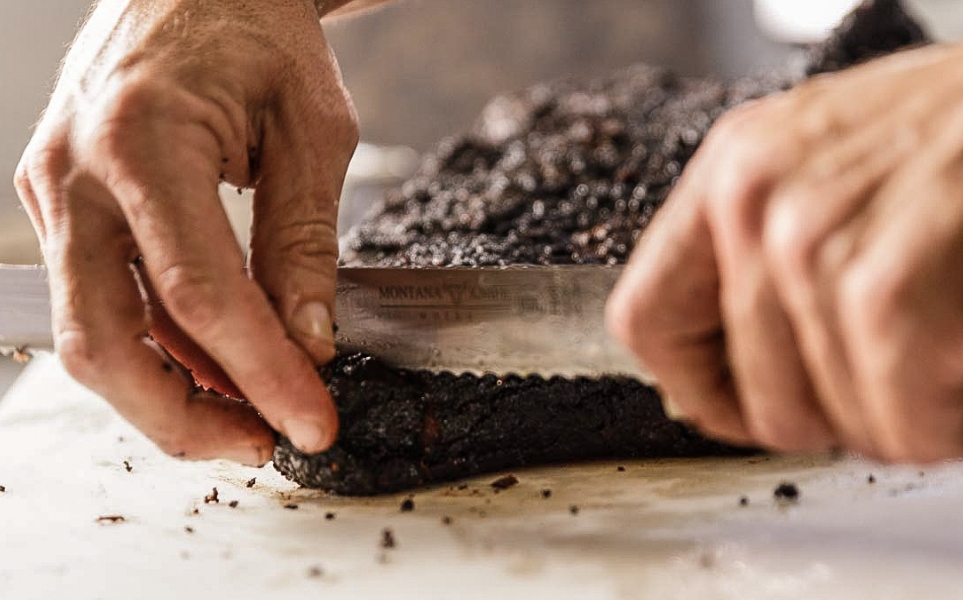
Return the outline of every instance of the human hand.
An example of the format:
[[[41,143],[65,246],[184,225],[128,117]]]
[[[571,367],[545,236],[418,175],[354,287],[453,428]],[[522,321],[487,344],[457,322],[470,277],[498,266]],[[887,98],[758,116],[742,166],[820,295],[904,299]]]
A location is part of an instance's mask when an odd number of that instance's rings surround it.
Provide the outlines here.
[[[816,78],[786,93],[738,109],[719,122],[683,174],[676,189],[643,237],[607,308],[609,329],[638,356],[682,416],[706,432],[730,441],[795,452],[840,447],[892,462],[929,462],[963,455],[963,254],[963,46],[925,48],[888,57],[841,73]]]
[[[325,450],[337,436],[337,415],[330,396],[314,367],[334,357],[332,326],[337,247],[336,212],[344,174],[357,141],[357,122],[312,0],[102,0],[68,54],[56,89],[17,170],[16,187],[41,241],[50,279],[56,349],[69,373],[100,395],[169,454],[195,459],[222,457],[257,466],[271,459],[274,427],[307,453]],[[256,188],[249,271],[216,194],[220,181]],[[243,395],[253,406],[195,390],[194,379],[170,363],[155,341],[192,371],[200,384]]]

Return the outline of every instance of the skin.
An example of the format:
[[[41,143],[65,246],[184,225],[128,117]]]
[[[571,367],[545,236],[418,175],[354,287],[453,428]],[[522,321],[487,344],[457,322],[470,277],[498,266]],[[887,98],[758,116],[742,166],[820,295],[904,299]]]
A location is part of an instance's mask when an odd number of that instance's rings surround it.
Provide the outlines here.
[[[50,277],[56,348],[69,374],[102,396],[169,454],[194,459],[225,458],[257,466],[270,460],[274,444],[272,428],[285,433],[302,451],[315,452],[329,448],[338,433],[335,407],[315,368],[334,356],[332,321],[337,245],[335,222],[343,178],[358,137],[357,119],[318,19],[329,11],[346,11],[345,1],[269,0],[103,0],[97,5],[68,54],[53,96],[17,169],[15,186],[39,236]],[[255,188],[253,238],[246,263],[216,195],[221,180],[236,186]],[[194,389],[196,382],[249,400],[249,405]]]
[[[841,447],[884,461],[924,463],[963,455],[963,270],[963,79],[963,46],[943,46],[902,53],[837,74],[820,77],[786,93],[745,106],[720,121],[688,167],[671,197],[643,237],[607,308],[607,326],[660,382],[672,412],[717,437],[790,452]]]

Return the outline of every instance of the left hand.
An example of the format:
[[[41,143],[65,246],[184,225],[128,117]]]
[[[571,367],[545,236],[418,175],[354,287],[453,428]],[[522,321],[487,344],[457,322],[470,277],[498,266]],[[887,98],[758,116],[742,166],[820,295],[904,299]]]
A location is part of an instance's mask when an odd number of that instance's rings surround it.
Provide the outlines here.
[[[841,447],[892,462],[929,462],[963,455],[963,46],[934,46],[895,55],[837,74],[818,77],[790,91],[738,109],[720,120],[684,173],[672,196],[644,236],[608,306],[608,327],[658,379],[666,396],[688,420],[708,433],[727,440],[792,452]]]

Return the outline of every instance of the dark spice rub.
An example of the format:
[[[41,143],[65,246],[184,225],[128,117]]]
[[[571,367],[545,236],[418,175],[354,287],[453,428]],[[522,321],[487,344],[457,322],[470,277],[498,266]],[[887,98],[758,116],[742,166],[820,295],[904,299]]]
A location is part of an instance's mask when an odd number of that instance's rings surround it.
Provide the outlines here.
[[[519,264],[617,264],[626,261],[638,236],[664,200],[715,119],[744,101],[789,87],[805,75],[834,70],[904,46],[925,42],[925,36],[896,0],[874,0],[859,7],[826,43],[812,50],[797,77],[788,69],[728,84],[679,77],[663,69],[639,65],[587,84],[571,80],[542,85],[492,101],[471,133],[444,142],[424,162],[418,174],[385,201],[351,237],[345,263],[387,266],[473,266]],[[329,452],[307,457],[281,436],[274,458],[277,469],[300,484],[343,494],[374,494],[528,465],[602,458],[669,457],[730,453],[738,450],[703,438],[665,416],[656,391],[636,381],[617,378],[575,380],[442,374],[398,370],[368,355],[340,355],[322,372],[338,405],[342,425],[340,439]]]

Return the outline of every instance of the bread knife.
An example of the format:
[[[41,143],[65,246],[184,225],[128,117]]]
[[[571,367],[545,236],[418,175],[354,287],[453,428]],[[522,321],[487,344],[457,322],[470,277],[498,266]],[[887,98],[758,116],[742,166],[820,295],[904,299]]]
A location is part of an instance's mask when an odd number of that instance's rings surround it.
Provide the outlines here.
[[[337,345],[342,352],[362,352],[377,356],[400,368],[461,373],[483,373],[572,377],[624,376],[651,382],[631,355],[608,335],[603,322],[604,304],[621,272],[621,267],[592,265],[547,266],[390,268],[370,267],[339,267],[336,297]],[[0,346],[10,353],[53,348],[47,273],[41,266],[0,266]]]

